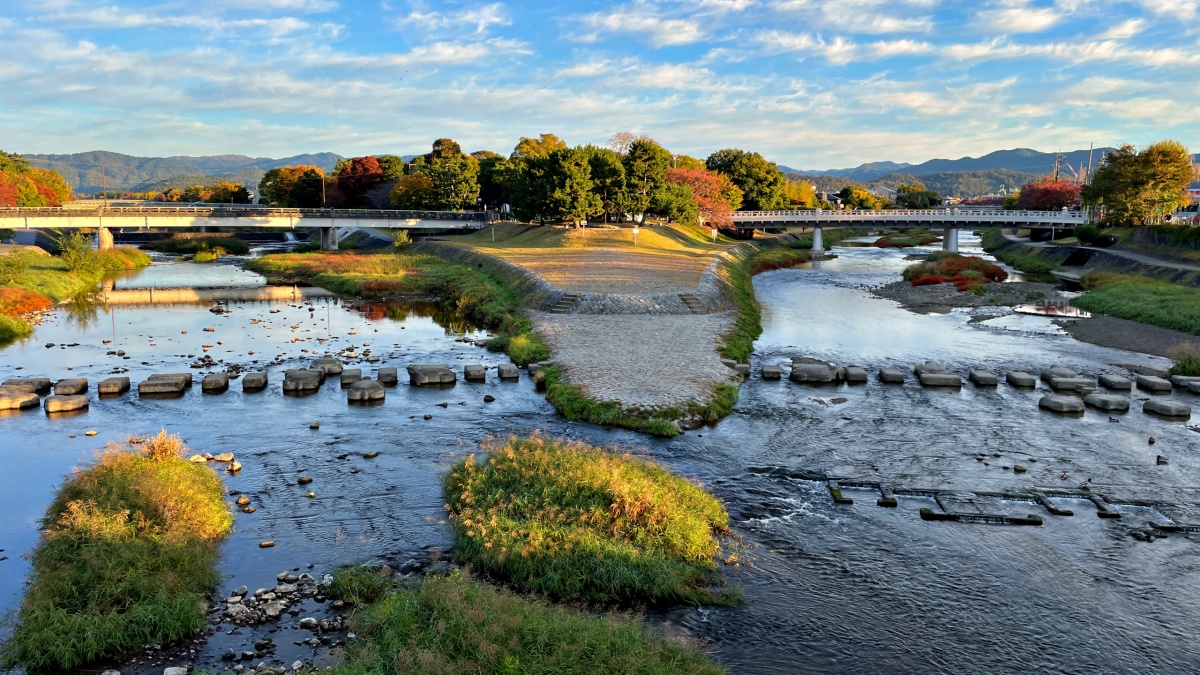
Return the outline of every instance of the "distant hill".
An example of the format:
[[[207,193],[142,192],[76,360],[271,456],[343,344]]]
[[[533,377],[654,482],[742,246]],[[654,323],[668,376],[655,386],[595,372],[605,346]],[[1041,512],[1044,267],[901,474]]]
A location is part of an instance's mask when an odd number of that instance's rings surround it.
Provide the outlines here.
[[[242,155],[150,157],[139,157],[104,151],[70,154],[23,154],[33,165],[58,171],[76,191],[84,193],[99,191],[101,187],[101,162],[104,166],[105,182],[109,189],[152,189],[146,186],[176,178],[188,177],[192,185],[199,184],[194,181],[196,176],[231,176],[240,171],[253,169],[262,172],[279,166],[305,164],[319,166],[327,171],[332,169],[341,156],[331,153],[303,154],[279,159],[250,157]]]
[[[997,193],[1002,189],[1010,191],[1040,178],[1045,174],[1010,171],[1006,169],[983,171],[944,172],[919,176],[908,173],[893,173],[868,182],[839,176],[817,176],[797,175],[797,179],[806,180],[814,184],[817,191],[836,193],[848,185],[870,189],[885,187],[895,191],[901,184],[924,183],[926,187],[944,196],[953,196],[967,199]]]
[[[909,169],[912,165],[905,163],[899,163],[887,161],[867,163],[850,169],[837,169],[821,171],[803,170],[798,170],[780,165],[779,169],[785,173],[792,173],[800,175],[821,176],[844,178],[859,181],[868,181],[877,179],[884,176]]]
[[[266,172],[257,166],[250,166],[230,173],[220,174],[183,174],[160,180],[136,185],[130,189],[134,192],[144,192],[149,191],[164,192],[173,188],[184,189],[194,186],[211,186],[224,181],[242,185],[246,187],[252,192],[257,192],[258,184]]]

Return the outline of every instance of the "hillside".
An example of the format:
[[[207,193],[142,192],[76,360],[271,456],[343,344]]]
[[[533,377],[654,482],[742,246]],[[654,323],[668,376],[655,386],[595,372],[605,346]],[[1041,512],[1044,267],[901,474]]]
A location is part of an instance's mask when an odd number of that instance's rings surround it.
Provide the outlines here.
[[[154,191],[163,192],[174,188],[185,189],[194,186],[211,186],[223,181],[240,184],[256,193],[259,182],[265,174],[264,170],[255,166],[251,166],[230,173],[212,174],[183,174],[152,182],[139,184],[133,187],[131,191],[138,192]]]
[[[1010,191],[1042,177],[1042,173],[1028,173],[999,169],[984,171],[944,172],[919,176],[908,173],[893,173],[868,182],[837,176],[796,176],[814,184],[818,192],[837,192],[848,185],[869,189],[884,187],[895,190],[902,184],[924,183],[926,187],[946,196],[953,196],[967,199],[997,193],[1002,189]]]

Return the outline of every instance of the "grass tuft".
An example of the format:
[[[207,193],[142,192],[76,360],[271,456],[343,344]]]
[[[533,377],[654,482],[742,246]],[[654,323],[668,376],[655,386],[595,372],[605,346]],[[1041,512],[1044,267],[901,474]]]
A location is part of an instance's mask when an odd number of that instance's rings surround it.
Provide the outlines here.
[[[1168,352],[1174,362],[1169,374],[1188,377],[1200,377],[1200,346],[1194,343],[1184,343],[1173,348]]]
[[[587,397],[579,386],[561,382],[561,371],[554,367],[546,367],[542,369],[546,391],[546,399],[569,420],[580,421],[603,426],[617,426],[667,438],[679,435],[679,430],[673,421],[682,418],[683,411],[673,408],[664,410],[636,411],[623,409],[619,404],[609,401],[598,401]]]
[[[473,455],[453,466],[445,479],[444,492],[453,529],[455,558],[487,574],[507,580],[518,587],[555,598],[614,603],[698,603],[730,600],[707,587],[717,580],[714,557],[720,552],[719,536],[728,532],[728,515],[719,501],[696,485],[645,459],[536,435],[483,445],[484,457]]]
[[[33,329],[31,325],[21,319],[0,315],[0,346],[6,345],[16,340],[27,337],[32,334]]]
[[[372,568],[356,565],[349,565],[337,568],[332,574],[332,580],[327,595],[353,605],[363,605],[375,602],[384,597],[388,590],[390,585],[388,578],[384,576],[379,568]]]

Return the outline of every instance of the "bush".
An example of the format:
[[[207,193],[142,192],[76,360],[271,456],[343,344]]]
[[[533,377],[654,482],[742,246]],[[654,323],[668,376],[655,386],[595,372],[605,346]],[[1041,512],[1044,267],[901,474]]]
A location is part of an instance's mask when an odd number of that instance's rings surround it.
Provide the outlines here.
[[[353,605],[362,605],[378,601],[387,593],[390,584],[388,578],[384,576],[379,568],[370,568],[352,565],[338,568],[332,574],[332,580],[327,595]]]
[[[1074,234],[1081,242],[1090,243],[1099,239],[1102,235],[1100,228],[1096,224],[1086,223],[1075,228]]]
[[[11,317],[17,317],[34,312],[44,310],[53,306],[53,302],[43,295],[17,287],[5,287],[0,289],[0,315]]]
[[[347,645],[345,661],[331,670],[332,675],[398,675],[402,673],[498,673],[502,674],[539,673],[685,674],[714,675],[725,672],[691,643],[667,638],[637,619],[614,615],[594,616],[572,609],[557,607],[485,585],[471,583],[457,572],[447,577],[427,577],[352,615],[351,628],[358,637]]]
[[[1200,347],[1195,343],[1185,343],[1170,349],[1169,354],[1174,362],[1169,374],[1174,375],[1192,377],[1200,377]]]
[[[38,256],[30,251],[20,250],[0,255],[0,286],[17,284]]]
[[[93,250],[89,239],[77,230],[72,230],[60,236],[58,243],[59,247],[59,255],[67,270],[81,276],[89,276],[97,274],[102,268],[102,262]]]
[[[107,271],[120,271],[139,268],[151,264],[151,259],[149,255],[138,249],[130,247],[115,247],[111,249],[99,250],[92,252],[99,258],[101,269]]]
[[[21,666],[31,671],[64,671],[124,653],[149,643],[164,644],[194,634],[206,626],[205,598],[220,579],[215,567],[219,540],[230,530],[232,519],[219,476],[206,466],[186,461],[182,441],[163,432],[137,450],[113,445],[89,466],[70,475],[48,510],[43,523],[43,538],[33,553],[31,578],[12,635],[2,650],[4,666]]]
[[[31,325],[21,319],[0,315],[0,345],[6,345],[14,341],[31,335],[33,331]]]
[[[392,244],[395,249],[403,251],[408,249],[412,245],[412,241],[409,231],[402,229],[398,229],[393,232],[392,237]]]
[[[1002,268],[979,257],[944,253],[930,255],[926,261],[906,267],[901,276],[915,286],[935,285],[942,283],[954,283],[958,291],[982,294],[987,281],[1004,281],[1007,277],[1007,272]]]
[[[717,537],[728,531],[728,517],[722,504],[699,487],[644,459],[561,440],[547,440],[536,434],[526,438],[511,438],[504,443],[483,445],[487,455],[481,460],[472,455],[452,467],[445,481],[444,492],[452,524],[456,559],[523,588],[555,598],[605,602],[692,603],[718,599],[706,586],[716,580],[714,558],[721,548]]]
[[[239,256],[249,254],[250,247],[247,243],[234,237],[219,237],[173,238],[164,239],[146,244],[144,248],[161,252],[173,254],[195,254],[203,250],[219,247],[230,254]]]

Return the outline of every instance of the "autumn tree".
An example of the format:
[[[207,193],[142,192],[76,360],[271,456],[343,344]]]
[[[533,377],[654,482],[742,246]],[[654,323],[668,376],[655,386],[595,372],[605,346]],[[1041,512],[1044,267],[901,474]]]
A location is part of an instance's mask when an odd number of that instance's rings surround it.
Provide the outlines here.
[[[896,204],[902,207],[910,209],[928,209],[943,204],[943,198],[935,191],[927,189],[924,183],[917,183],[899,185],[896,191]]]
[[[1190,153],[1178,141],[1166,140],[1151,145],[1138,152],[1132,145],[1126,145],[1107,155],[1102,165],[1093,175],[1091,183],[1082,189],[1082,197],[1085,204],[1102,211],[1104,222],[1117,225],[1134,226],[1149,224],[1187,204],[1187,187],[1193,176]]]
[[[318,168],[308,168],[300,177],[295,180],[288,199],[289,204],[297,208],[320,208],[325,206],[326,196],[324,188],[325,176]]]
[[[269,204],[277,206],[290,207],[298,206],[291,200],[297,180],[310,171],[316,172],[320,176],[324,176],[324,170],[319,167],[308,165],[289,166],[269,169],[260,181],[258,188],[259,196]]]
[[[883,204],[880,198],[872,194],[863,188],[855,186],[845,186],[838,194],[842,204],[848,209],[879,210]]]
[[[786,176],[774,164],[769,162],[758,153],[750,153],[737,149],[723,149],[709,156],[706,161],[706,168],[727,175],[743,193],[743,206],[748,210],[776,210],[784,208],[788,204]]]
[[[60,174],[51,170],[32,167],[27,160],[19,155],[0,151],[0,206],[33,208],[51,206],[59,206],[64,202],[72,199],[72,190]]]
[[[816,208],[818,200],[814,185],[806,180],[798,178],[789,178],[786,185],[787,198],[789,207],[794,209],[801,208]]]
[[[434,199],[433,181],[427,176],[422,174],[411,174],[402,176],[397,181],[390,193],[390,201],[395,208],[403,210],[419,210],[427,208],[427,204],[431,203]]]
[[[741,206],[742,192],[727,175],[701,168],[673,168],[666,171],[665,178],[668,184],[687,186],[695,206],[695,215],[690,222],[696,222],[696,218],[713,227],[727,227],[732,225],[732,212]],[[679,222],[689,222],[681,219],[672,217]]]
[[[383,182],[383,170],[377,158],[373,156],[353,157],[340,171],[337,175],[337,184],[347,207],[352,208],[362,208],[368,205],[367,193],[376,186]]]
[[[215,203],[240,204],[248,204],[250,200],[249,192],[244,186],[226,181],[221,181],[209,189],[209,193],[204,201]]]
[[[1028,183],[1021,187],[1016,199],[1015,208],[1020,210],[1057,211],[1064,208],[1078,205],[1081,193],[1081,186],[1074,182],[1062,181],[1055,181],[1051,176],[1047,176],[1038,181]]]
[[[542,134],[536,139],[521,137],[510,156],[510,160],[521,160],[527,157],[545,157],[555,150],[567,148],[566,143],[553,134]]]
[[[652,140],[646,139],[637,139],[631,143],[628,150],[622,158],[625,172],[626,190],[626,207],[639,218],[639,222],[644,222],[645,213],[649,210],[656,195],[664,186],[666,172],[671,163],[671,154]]]

